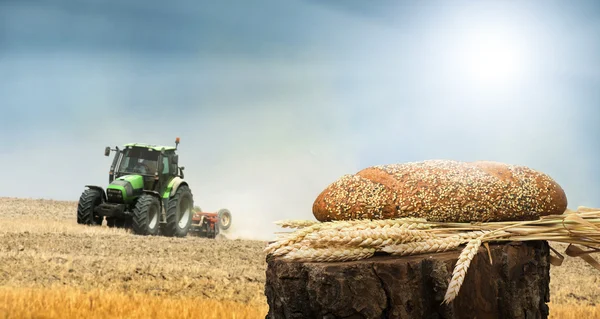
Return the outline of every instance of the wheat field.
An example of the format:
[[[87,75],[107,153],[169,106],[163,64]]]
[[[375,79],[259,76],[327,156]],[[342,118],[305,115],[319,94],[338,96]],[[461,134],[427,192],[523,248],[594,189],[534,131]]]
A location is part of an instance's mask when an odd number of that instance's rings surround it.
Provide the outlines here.
[[[76,203],[36,199],[0,198],[0,318],[264,318],[268,310],[264,290],[266,264],[264,250],[266,242],[245,240],[208,239],[188,236],[184,238],[146,237],[132,235],[123,230],[77,225],[75,221]],[[550,310],[551,318],[600,318],[600,292],[597,288],[600,272],[579,259],[567,257],[562,266],[551,268],[551,297]],[[564,251],[564,246],[552,244],[559,251]]]

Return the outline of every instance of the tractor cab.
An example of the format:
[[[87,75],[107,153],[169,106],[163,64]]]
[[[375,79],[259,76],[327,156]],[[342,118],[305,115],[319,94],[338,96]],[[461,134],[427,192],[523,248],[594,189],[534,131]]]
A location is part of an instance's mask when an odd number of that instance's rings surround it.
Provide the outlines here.
[[[183,178],[183,167],[178,167],[178,156],[175,151],[178,147],[165,146],[161,146],[139,143],[131,143],[124,145],[124,149],[115,148],[116,153],[109,174],[109,183],[124,176],[133,175],[141,176],[143,180],[143,189],[162,193],[173,176]],[[110,153],[110,148],[104,152],[107,157]]]
[[[118,167],[117,174],[125,174],[136,173],[148,176],[153,176],[157,171],[159,159],[159,153],[150,148],[134,147],[124,149],[123,153],[123,157]]]

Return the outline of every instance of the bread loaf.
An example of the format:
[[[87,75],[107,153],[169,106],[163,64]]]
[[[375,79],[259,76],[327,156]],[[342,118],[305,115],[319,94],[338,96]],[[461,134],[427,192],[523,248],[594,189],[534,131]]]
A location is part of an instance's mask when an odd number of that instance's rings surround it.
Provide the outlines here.
[[[326,187],[318,196],[313,205],[313,213],[316,219],[323,222],[327,221],[359,219],[382,219],[408,217],[425,218],[430,221],[454,222],[489,221],[514,221],[536,219],[543,215],[561,214],[567,209],[567,199],[564,191],[554,180],[547,175],[527,167],[487,161],[465,162],[446,160],[426,160],[428,161],[374,166],[366,168],[354,174],[345,175]]]

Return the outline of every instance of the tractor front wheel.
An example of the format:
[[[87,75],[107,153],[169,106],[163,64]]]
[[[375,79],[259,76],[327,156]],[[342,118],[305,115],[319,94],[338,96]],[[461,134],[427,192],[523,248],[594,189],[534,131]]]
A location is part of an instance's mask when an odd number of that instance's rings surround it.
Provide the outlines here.
[[[174,196],[168,200],[166,212],[166,224],[163,225],[162,232],[165,236],[185,237],[187,234],[191,226],[193,214],[193,196],[190,189],[187,185],[180,185],[178,188]]]
[[[90,188],[84,191],[80,197],[78,204],[77,215],[77,223],[87,225],[101,225],[103,220],[103,216],[98,216],[94,211],[95,207],[101,204],[103,200],[103,194],[98,189]]]
[[[132,227],[134,233],[140,235],[157,235],[159,228],[159,218],[161,209],[160,202],[157,197],[149,194],[142,194],[138,200],[133,210]]]

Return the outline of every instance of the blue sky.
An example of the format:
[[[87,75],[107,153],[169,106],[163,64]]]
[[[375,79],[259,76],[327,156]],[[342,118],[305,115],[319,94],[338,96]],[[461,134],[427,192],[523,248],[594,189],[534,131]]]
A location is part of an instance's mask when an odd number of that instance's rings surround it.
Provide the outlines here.
[[[311,202],[329,182],[370,165],[440,158],[463,160],[493,160],[525,165],[548,173],[565,188],[571,206],[600,206],[600,146],[600,3],[593,1],[466,2],[364,1],[221,1],[217,2],[175,1],[168,5],[158,1],[0,1],[0,111],[0,159],[7,182],[0,185],[0,196],[11,196],[76,200],[87,183],[106,185],[110,160],[101,155],[104,147],[136,141],[171,145],[177,135],[181,137],[181,158],[198,204],[206,210],[230,208],[236,221],[249,226],[235,230],[242,236],[270,236],[274,219],[311,217]]]

